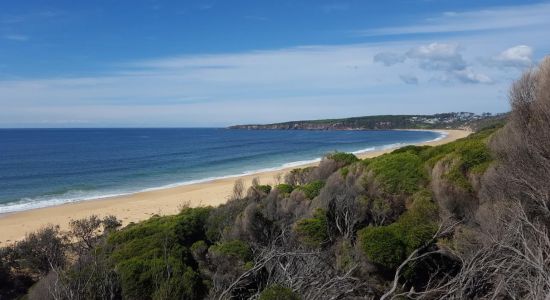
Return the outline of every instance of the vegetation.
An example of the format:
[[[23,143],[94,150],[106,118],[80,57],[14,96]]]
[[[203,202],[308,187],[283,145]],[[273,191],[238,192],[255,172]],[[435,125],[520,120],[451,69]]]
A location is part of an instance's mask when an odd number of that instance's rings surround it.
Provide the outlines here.
[[[298,190],[303,191],[305,195],[308,199],[312,199],[319,195],[320,191],[324,185],[326,183],[325,182],[321,180],[318,180],[314,181],[298,187]]]
[[[272,187],[269,185],[260,185],[256,186],[256,188],[257,189],[262,192],[266,194],[269,194],[271,191]]]
[[[302,219],[298,222],[296,226],[296,230],[306,244],[313,246],[319,246],[328,241],[328,235],[327,231],[328,227],[326,213],[322,209],[318,209],[312,218],[308,218]]]
[[[110,293],[126,299],[155,299],[221,297],[226,299],[230,295],[246,298],[255,295],[261,299],[278,299],[282,297],[322,298],[350,291],[354,295],[380,296],[389,273],[398,272],[404,261],[418,249],[433,249],[438,246],[437,230],[447,206],[434,192],[438,186],[448,184],[462,188],[462,181],[470,183],[473,174],[484,174],[493,160],[486,142],[498,128],[488,128],[459,141],[436,147],[405,147],[379,157],[361,161],[351,154],[331,153],[318,166],[293,170],[282,183],[274,187],[279,193],[272,193],[272,187],[255,182],[246,194],[242,183],[237,181],[231,201],[217,208],[185,208],[179,215],[159,217],[101,234],[77,229],[79,244],[90,244],[89,250],[78,252],[83,258],[95,253],[83,265],[99,260],[104,269],[102,274],[110,274],[110,284],[98,281],[97,286],[108,285]],[[1,253],[18,253],[17,258],[10,254],[7,265],[0,274],[13,285],[4,289],[14,293],[23,293],[16,286],[27,286],[39,279],[29,294],[32,300],[42,286],[52,285],[50,261],[57,255],[50,255],[41,263],[39,255],[25,252],[29,247],[26,243],[56,245],[46,253],[59,253],[54,269],[68,281],[78,278],[82,281],[88,280],[89,268],[72,268],[66,257],[72,253],[67,248],[67,240],[54,227],[39,233],[40,239],[33,236]],[[419,261],[408,265],[406,272],[400,279],[404,285],[421,286],[425,264]],[[26,281],[13,272],[29,267],[37,271]],[[441,182],[434,180],[434,170],[446,161],[453,162],[442,171]],[[368,288],[354,284],[364,276],[374,280],[375,285]],[[301,278],[300,288],[296,292],[289,288],[288,278]],[[360,272],[359,264],[372,266]],[[268,270],[272,273],[267,278],[262,274]],[[282,269],[280,259],[289,265]],[[330,287],[334,279],[338,289]]]
[[[446,113],[431,115],[380,115],[338,119],[311,120],[305,121],[295,121],[263,125],[241,125],[231,126],[232,129],[261,129],[294,130],[298,129],[305,130],[338,130],[393,129],[438,129],[445,128],[450,129],[463,128],[478,129],[503,123],[507,115],[503,114],[492,115],[486,113],[481,115],[465,112],[460,112],[456,113]]]
[[[266,288],[260,295],[259,299],[262,300],[300,300],[300,297],[294,293],[291,289],[277,285],[273,285],[271,286]]]
[[[359,232],[360,243],[363,250],[371,261],[389,269],[394,269],[405,259],[405,246],[396,232],[395,227],[388,227],[384,226],[374,227],[375,226],[365,228]]]
[[[354,155],[354,154],[342,152],[336,152],[328,155],[327,154],[327,158],[343,165],[341,166],[346,166],[356,162],[360,160]]]
[[[0,249],[0,294],[1,298],[52,299],[352,299],[543,299],[550,293],[548,256],[550,252],[550,220],[548,192],[550,188],[550,62],[547,58],[539,69],[526,73],[512,88],[510,95],[513,109],[506,124],[483,128],[466,138],[436,147],[404,147],[374,159],[358,160],[354,155],[337,153],[327,155],[318,166],[294,170],[285,176],[285,182],[272,188],[257,181],[245,192],[242,181],[238,181],[228,202],[216,208],[185,208],[175,216],[160,216],[120,229],[120,222],[113,217],[99,218],[95,216],[72,222],[69,232],[61,232],[58,227],[49,226],[27,236],[24,240]]]
[[[224,242],[211,246],[210,251],[219,253],[223,255],[235,257],[244,261],[248,261],[252,259],[252,253],[250,247],[244,242],[240,240],[235,240],[231,241]]]
[[[281,184],[280,184],[275,187],[279,192],[289,194],[294,190],[294,187],[292,185],[284,183],[283,183]]]
[[[389,269],[396,269],[402,261],[416,249],[431,241],[437,229],[437,208],[430,198],[430,193],[427,191],[422,191],[415,195],[412,207],[399,218],[396,222],[386,226],[370,226],[361,230],[358,234],[361,246],[366,255],[370,258],[372,262],[377,263]]]
[[[197,208],[195,209],[184,209],[179,215],[164,217],[155,217],[147,221],[129,226],[123,230],[112,233],[108,238],[106,248],[112,249],[109,254],[120,277],[122,289],[124,297],[133,298],[166,299],[166,297],[175,298],[196,298],[200,296],[204,288],[190,253],[189,247],[194,243],[205,239],[204,226],[211,208]]]
[[[384,188],[388,193],[396,194],[401,193],[412,194],[427,182],[427,173],[424,167],[423,162],[419,156],[410,151],[383,155],[372,159],[370,161],[366,161],[368,168],[374,172],[376,178],[380,181]]]

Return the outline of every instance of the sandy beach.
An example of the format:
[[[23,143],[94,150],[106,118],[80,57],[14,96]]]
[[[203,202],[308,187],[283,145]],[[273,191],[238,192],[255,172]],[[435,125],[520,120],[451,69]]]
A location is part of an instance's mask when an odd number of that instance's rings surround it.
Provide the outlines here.
[[[144,192],[128,195],[73,203],[0,215],[0,245],[6,245],[23,238],[26,233],[34,231],[47,224],[53,224],[60,225],[62,229],[66,229],[70,220],[83,218],[94,214],[99,216],[114,215],[123,221],[123,225],[133,222],[144,220],[156,214],[160,215],[175,214],[182,205],[197,206],[216,206],[226,202],[232,190],[235,181],[240,178],[244,181],[245,185],[250,185],[253,178],[257,177],[262,184],[273,184],[278,176],[282,176],[287,172],[297,167],[291,167],[286,169],[264,172],[236,177],[216,180],[200,183]],[[435,141],[417,144],[434,146],[450,142],[468,135],[470,131],[460,130],[437,130],[448,134],[445,138]],[[374,157],[391,151],[396,148],[385,149],[385,150],[365,152],[357,155],[361,158]]]

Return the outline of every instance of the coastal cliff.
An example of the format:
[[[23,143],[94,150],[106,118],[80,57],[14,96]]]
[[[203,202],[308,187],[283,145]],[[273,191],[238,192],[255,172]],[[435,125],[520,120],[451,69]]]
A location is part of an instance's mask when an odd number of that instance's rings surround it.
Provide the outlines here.
[[[335,119],[315,120],[293,121],[280,123],[264,124],[235,125],[228,128],[232,129],[263,130],[377,130],[400,129],[464,129],[473,130],[500,122],[505,119],[506,114],[496,114],[484,113],[480,115],[468,112],[454,112],[429,115],[381,115]]]

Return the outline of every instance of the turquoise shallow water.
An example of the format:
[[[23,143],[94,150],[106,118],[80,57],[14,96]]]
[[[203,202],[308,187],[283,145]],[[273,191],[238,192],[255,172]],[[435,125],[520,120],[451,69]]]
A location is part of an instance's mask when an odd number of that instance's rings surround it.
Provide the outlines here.
[[[399,144],[409,144],[441,138],[440,133],[425,131],[262,131],[232,130],[216,128],[183,128],[179,129],[0,129],[0,213],[17,211],[71,202],[131,193],[146,190],[193,183],[222,177],[238,175],[295,165],[315,160],[332,151],[344,151],[348,152],[374,150]]]

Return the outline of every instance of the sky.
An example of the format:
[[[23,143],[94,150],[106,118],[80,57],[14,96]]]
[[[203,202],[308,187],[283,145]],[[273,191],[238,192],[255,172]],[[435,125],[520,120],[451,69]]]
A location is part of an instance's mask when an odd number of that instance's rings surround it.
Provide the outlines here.
[[[550,53],[550,1],[485,0],[469,1],[434,0],[366,1],[283,0],[171,1],[135,0],[122,1],[46,1],[0,1],[0,127],[213,127],[241,124],[385,114],[427,114],[456,111],[500,113],[509,110],[507,94],[511,82]]]

